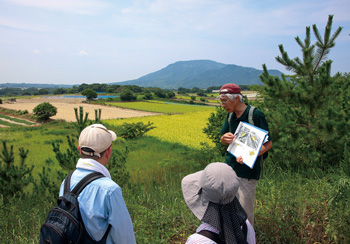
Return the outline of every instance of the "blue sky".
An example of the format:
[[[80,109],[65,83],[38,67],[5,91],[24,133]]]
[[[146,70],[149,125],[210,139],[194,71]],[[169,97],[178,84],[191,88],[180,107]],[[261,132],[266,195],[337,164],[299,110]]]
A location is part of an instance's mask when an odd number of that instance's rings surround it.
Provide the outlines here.
[[[294,39],[297,35],[304,40],[306,27],[316,24],[323,36],[329,14],[334,14],[333,30],[342,25],[343,30],[329,56],[333,61],[332,72],[350,72],[350,0],[295,0],[291,1],[275,0],[129,0],[0,0],[0,83],[49,83],[56,84],[107,83],[131,80],[161,69],[174,62],[187,60],[208,59],[218,62],[262,69],[262,64],[266,64],[269,69],[276,69],[288,73],[274,58],[279,55],[278,45],[282,43],[291,58],[301,55],[299,47]]]

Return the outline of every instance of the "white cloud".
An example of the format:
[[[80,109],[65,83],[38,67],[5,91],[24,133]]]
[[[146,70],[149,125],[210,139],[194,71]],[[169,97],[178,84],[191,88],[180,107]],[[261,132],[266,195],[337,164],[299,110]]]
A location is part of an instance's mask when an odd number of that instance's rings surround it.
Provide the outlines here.
[[[83,50],[82,50],[77,54],[80,56],[89,56],[87,52]]]
[[[35,51],[34,49],[34,53],[37,54],[41,54],[41,51],[36,49]]]

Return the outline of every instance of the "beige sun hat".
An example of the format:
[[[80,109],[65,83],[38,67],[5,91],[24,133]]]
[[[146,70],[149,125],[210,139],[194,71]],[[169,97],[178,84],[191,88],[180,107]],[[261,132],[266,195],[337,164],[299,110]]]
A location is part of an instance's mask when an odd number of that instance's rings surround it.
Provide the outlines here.
[[[202,219],[210,202],[221,204],[227,204],[233,201],[238,190],[239,184],[239,180],[233,169],[225,163],[215,162],[217,163],[212,163],[206,166],[204,170],[185,176],[182,181],[182,190],[185,201],[188,207],[199,220],[203,220]]]
[[[107,128],[101,124],[92,124],[84,129],[81,133],[79,139],[79,146],[83,154],[92,156],[96,156],[100,157],[100,153],[101,153],[108,149],[112,144],[112,142],[116,140],[117,136],[113,131],[105,129]],[[83,150],[85,149],[91,149],[89,150]]]

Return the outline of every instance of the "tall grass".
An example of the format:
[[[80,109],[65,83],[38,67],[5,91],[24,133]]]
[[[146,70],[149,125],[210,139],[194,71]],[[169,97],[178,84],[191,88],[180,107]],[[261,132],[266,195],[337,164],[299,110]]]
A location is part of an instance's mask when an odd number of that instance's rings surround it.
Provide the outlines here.
[[[159,130],[153,136],[150,130],[145,137],[135,140],[127,140],[130,151],[126,166],[130,173],[131,178],[129,184],[123,187],[123,195],[133,222],[137,243],[184,243],[189,235],[193,233],[200,222],[191,212],[184,202],[181,189],[181,179],[186,175],[202,169],[210,162],[224,161],[222,157],[214,153],[210,147],[204,149],[193,141],[202,141],[202,139],[191,140],[182,138],[181,140],[169,140],[168,132],[178,135],[174,138],[179,138],[183,135],[196,138],[195,133],[201,133],[201,128],[206,122],[204,111],[190,114],[151,117]],[[349,203],[350,181],[349,176],[343,175],[339,176],[339,172],[334,169],[334,173],[313,171],[298,174],[274,167],[274,163],[268,158],[265,163],[266,167],[264,178],[258,181],[255,214],[256,218],[255,229],[258,243],[347,243],[350,239],[348,230]],[[27,194],[9,199],[9,204],[5,204],[0,194],[0,243],[38,243],[40,226],[44,221],[50,208],[54,206],[58,193],[60,181],[50,197],[44,196],[41,191],[33,191],[33,187],[28,187]],[[37,182],[46,158],[55,158],[50,142],[64,142],[61,146],[63,151],[67,149],[66,136],[74,134],[75,130],[71,123],[59,122],[45,124],[39,127],[2,128],[0,132],[0,138],[7,141],[9,145],[14,145],[15,152],[20,146],[29,150],[27,164],[35,166],[33,174]],[[140,120],[129,120],[107,121],[115,126],[121,123],[131,121],[135,122]],[[60,170],[59,165],[50,165],[53,171]],[[17,153],[15,161],[19,161]],[[185,133],[180,130],[187,129]]]
[[[18,126],[15,128],[2,128],[0,132],[0,140],[6,141],[8,145],[14,145],[15,158],[15,162],[19,162],[20,157],[18,151],[20,147],[27,149],[29,149],[29,153],[26,162],[29,166],[34,165],[35,167],[33,172],[36,176],[40,172],[42,167],[45,166],[45,160],[49,158],[56,158],[52,148],[51,142],[66,141],[66,135],[71,135],[74,131],[74,127],[70,124],[63,122],[59,122],[56,124],[44,124],[40,126],[32,127],[28,127]],[[67,143],[63,143],[61,146],[61,150],[66,150],[68,147]],[[54,170],[59,170],[59,165],[51,165],[50,167]]]
[[[211,153],[206,154],[205,150],[198,150],[181,145],[161,141],[153,137],[146,136],[138,140],[131,140],[127,142],[131,151],[127,160],[127,166],[131,176],[130,183],[123,188],[123,195],[133,222],[137,243],[184,243],[188,236],[193,233],[200,222],[191,212],[184,202],[181,189],[181,179],[188,174],[204,168],[210,162],[220,161],[220,157],[213,158]],[[320,175],[307,173],[308,177],[302,174],[296,174],[288,171],[284,172],[273,167],[273,163],[267,161],[264,179],[259,180],[257,188],[255,214],[256,218],[255,228],[258,243],[337,243],[331,233],[328,233],[330,225],[336,221],[329,212],[328,193],[332,192],[333,188],[329,180],[331,176]],[[9,205],[2,205],[0,210],[1,218],[0,243],[38,243],[39,229],[45,218],[49,209],[54,205],[55,199],[45,199],[37,193],[14,199]],[[54,195],[58,195],[58,185]]]
[[[289,171],[284,172],[278,171],[271,175],[266,175],[264,179],[259,180],[256,195],[256,202],[255,217],[256,221],[255,228],[259,243],[329,243],[332,239],[326,233],[329,215],[328,214],[328,199],[326,193],[331,187],[323,174],[320,178],[316,175],[310,175],[306,178],[304,174],[296,174]]]

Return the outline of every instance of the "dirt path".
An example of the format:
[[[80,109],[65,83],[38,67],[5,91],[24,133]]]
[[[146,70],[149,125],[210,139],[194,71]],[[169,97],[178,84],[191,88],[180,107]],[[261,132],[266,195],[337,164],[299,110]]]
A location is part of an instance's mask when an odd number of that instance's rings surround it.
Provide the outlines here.
[[[0,120],[5,121],[9,123],[16,124],[24,126],[31,126],[28,124],[22,123],[7,119],[3,118],[0,118]],[[33,125],[36,125],[33,123],[32,121]]]
[[[40,97],[42,98],[19,99],[15,102],[11,103],[6,102],[6,101],[2,104],[0,104],[0,108],[1,107],[14,110],[20,110],[22,111],[27,110],[30,114],[36,106],[44,102],[48,102],[57,108],[57,114],[50,119],[62,119],[69,122],[76,121],[74,109],[75,108],[83,107],[84,115],[86,111],[89,113],[88,118],[94,121],[95,117],[95,109],[102,109],[101,118],[102,120],[109,119],[125,118],[134,117],[140,117],[147,116],[158,115],[158,113],[154,113],[120,108],[115,107],[83,103],[85,99],[79,98],[71,98],[49,97]]]

